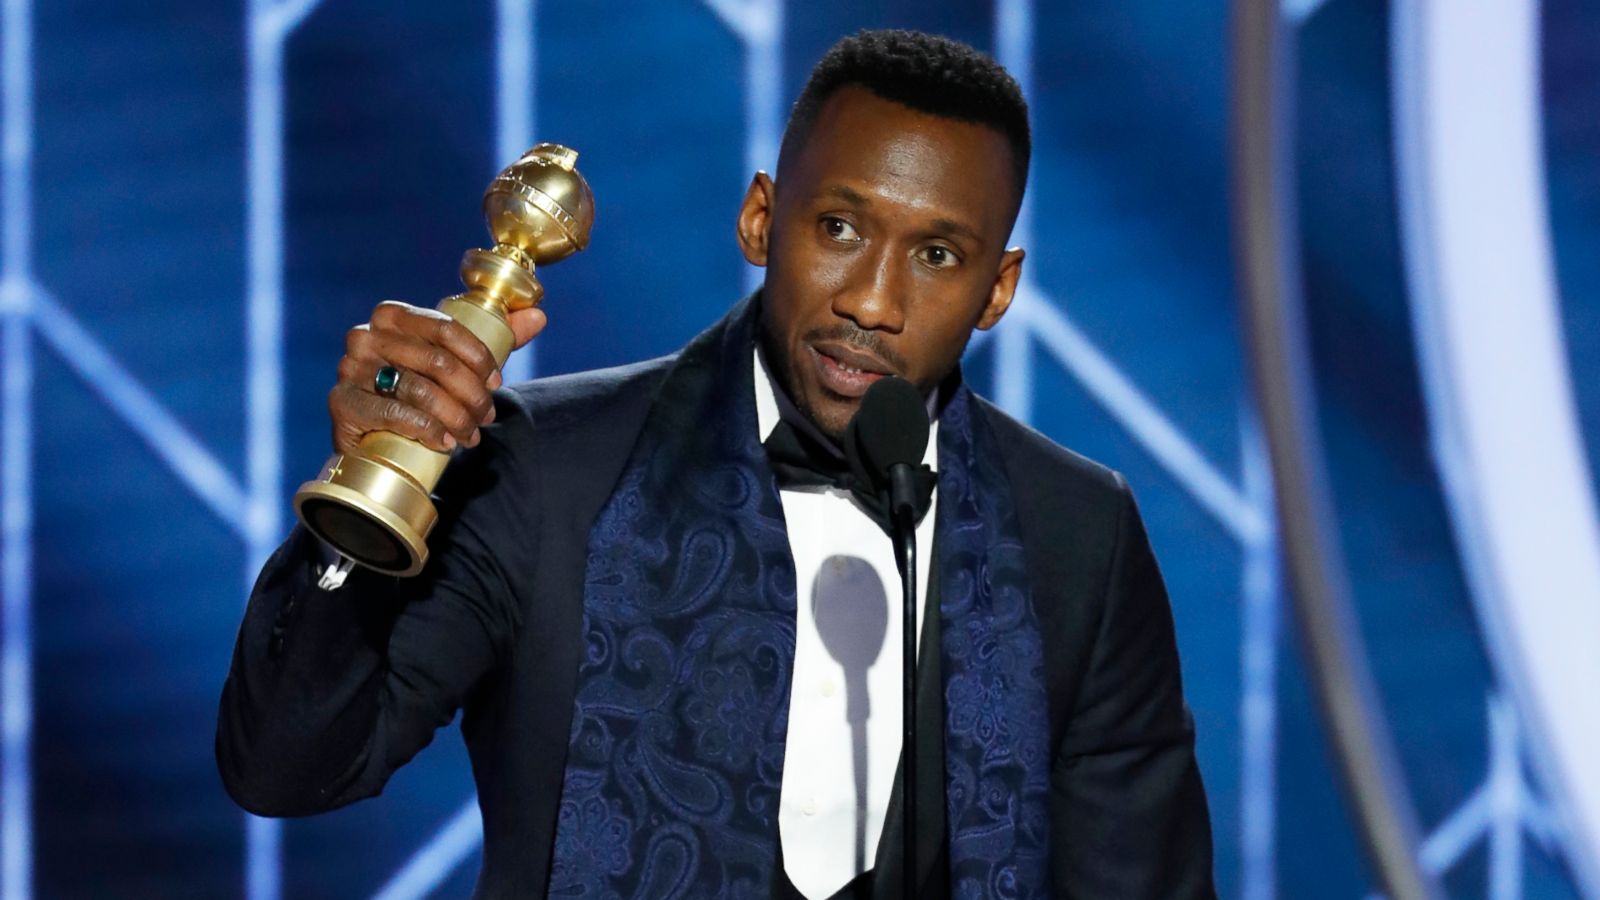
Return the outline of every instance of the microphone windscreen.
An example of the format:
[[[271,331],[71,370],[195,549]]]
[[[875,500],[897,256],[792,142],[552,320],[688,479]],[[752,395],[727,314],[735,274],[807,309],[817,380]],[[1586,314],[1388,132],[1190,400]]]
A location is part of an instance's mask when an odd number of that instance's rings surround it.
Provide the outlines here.
[[[921,464],[929,438],[929,419],[923,397],[910,382],[896,375],[877,380],[865,393],[850,428],[863,461],[877,478],[884,478],[891,466],[902,463],[915,467]]]

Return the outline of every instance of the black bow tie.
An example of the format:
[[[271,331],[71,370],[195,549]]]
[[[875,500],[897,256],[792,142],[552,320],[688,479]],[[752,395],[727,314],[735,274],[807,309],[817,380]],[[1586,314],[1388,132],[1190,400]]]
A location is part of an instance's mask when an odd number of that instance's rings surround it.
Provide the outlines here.
[[[893,536],[889,515],[890,498],[887,485],[876,485],[865,472],[853,471],[844,453],[829,441],[805,428],[796,426],[786,419],[781,419],[763,444],[780,488],[805,487],[835,488],[850,493],[865,513],[887,534]],[[937,483],[937,475],[925,464],[918,467],[915,474],[920,509],[926,510]]]

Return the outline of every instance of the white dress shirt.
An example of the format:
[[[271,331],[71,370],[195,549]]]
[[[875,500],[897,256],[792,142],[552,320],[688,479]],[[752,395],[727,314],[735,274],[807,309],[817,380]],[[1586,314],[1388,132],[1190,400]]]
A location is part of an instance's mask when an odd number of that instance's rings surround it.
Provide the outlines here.
[[[797,603],[796,644],[779,813],[780,835],[786,872],[796,888],[808,898],[827,898],[873,864],[902,746],[902,592],[891,539],[856,504],[849,493],[827,487],[782,488],[780,496],[796,571]],[[779,407],[765,362],[757,351],[754,363],[758,425],[763,441],[779,422]],[[928,582],[937,497],[917,527],[917,606],[919,625]],[[937,457],[937,426],[935,421],[923,461],[933,468]],[[865,794],[858,802],[858,784],[864,780]],[[856,771],[858,753],[866,771]]]

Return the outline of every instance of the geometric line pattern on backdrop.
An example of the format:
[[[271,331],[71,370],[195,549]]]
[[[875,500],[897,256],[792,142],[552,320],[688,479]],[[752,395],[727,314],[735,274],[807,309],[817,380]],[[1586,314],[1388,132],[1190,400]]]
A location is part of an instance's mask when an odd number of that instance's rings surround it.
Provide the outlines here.
[[[1275,895],[1278,669],[1283,601],[1278,533],[1272,517],[1275,500],[1267,447],[1253,410],[1246,406],[1240,417],[1241,468],[1245,499],[1265,525],[1244,537],[1241,569],[1239,738],[1241,751],[1239,763],[1240,897],[1244,900],[1271,900]]]
[[[245,598],[279,537],[281,518],[279,491],[283,474],[284,264],[284,57],[287,38],[319,4],[319,0],[249,0],[247,10],[246,131],[246,221],[247,287],[246,291],[247,469],[251,508],[251,525],[241,582]],[[278,900],[281,893],[282,822],[245,814],[245,892],[248,900]]]
[[[372,900],[415,900],[431,895],[444,879],[482,845],[482,821],[476,798],[465,803],[432,838],[405,863],[374,896]]]
[[[741,43],[743,63],[743,98],[745,130],[744,173],[746,177],[758,171],[775,171],[783,126],[783,97],[782,82],[783,62],[784,0],[700,0]],[[762,284],[763,269],[747,264],[742,268],[745,291],[753,291]]]
[[[1493,900],[1517,900],[1522,896],[1524,832],[1533,837],[1547,854],[1554,856],[1562,852],[1562,836],[1553,814],[1535,794],[1526,777],[1517,716],[1512,702],[1493,690],[1485,697],[1489,735],[1485,779],[1456,810],[1449,814],[1422,843],[1418,856],[1424,869],[1434,875],[1445,874],[1458,863],[1482,840],[1487,843],[1487,883],[1484,896]],[[1367,900],[1382,900],[1383,895],[1372,893]]]
[[[496,69],[494,166],[507,166],[532,146],[536,132],[537,63],[535,35],[537,27],[537,0],[495,0]],[[502,368],[503,382],[511,384],[532,379],[537,371],[537,342],[531,342],[510,356]]]
[[[33,335],[37,334],[185,485],[246,543],[244,582],[249,585],[270,551],[280,521],[276,489],[281,473],[282,292],[281,53],[283,39],[315,4],[315,0],[251,1],[249,20],[249,119],[247,244],[250,248],[247,317],[246,477],[243,485],[34,279],[32,268],[33,38],[30,0],[3,0],[4,65],[0,77],[3,160],[3,267],[0,271],[0,314],[4,319],[3,419],[0,423],[0,467],[4,472],[3,540],[0,544],[4,638],[0,645],[0,806],[0,892],[7,900],[32,896],[31,769],[32,713],[32,438]],[[278,823],[248,816],[247,887],[252,900],[276,900]]]
[[[0,523],[0,729],[0,897],[26,900],[32,890],[32,629],[31,625],[32,557],[32,418],[33,362],[29,319],[33,292],[31,229],[32,209],[32,12],[30,0],[5,0],[0,10],[0,163],[0,314],[3,325],[4,372],[0,376]]]
[[[1423,864],[1430,872],[1443,873],[1464,857],[1480,837],[1488,841],[1489,863],[1487,896],[1496,900],[1513,900],[1521,895],[1523,863],[1521,834],[1524,830],[1535,838],[1547,853],[1559,852],[1560,838],[1553,817],[1532,791],[1524,775],[1518,720],[1511,702],[1495,691],[1485,698],[1489,739],[1486,779],[1457,810],[1448,816],[1424,842],[1419,853]]]
[[[1282,0],[1280,6],[1285,19],[1297,26],[1302,24],[1312,16],[1325,4],[1328,0]]]

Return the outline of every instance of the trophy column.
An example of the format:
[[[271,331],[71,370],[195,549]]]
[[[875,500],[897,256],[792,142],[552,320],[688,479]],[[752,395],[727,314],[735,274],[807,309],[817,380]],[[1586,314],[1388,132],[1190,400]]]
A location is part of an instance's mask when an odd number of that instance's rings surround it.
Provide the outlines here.
[[[466,252],[459,271],[466,291],[443,300],[437,307],[472,332],[493,354],[497,367],[504,365],[514,342],[506,313],[538,305],[545,292],[534,274],[537,266],[556,262],[586,247],[594,215],[593,193],[575,166],[577,152],[557,144],[539,144],[498,175],[485,194],[483,208],[495,247]],[[316,479],[300,486],[292,501],[299,520],[318,537],[361,566],[390,574],[407,577],[421,572],[428,558],[426,539],[438,518],[430,495],[451,457],[388,431],[365,434],[355,450],[330,457]]]

